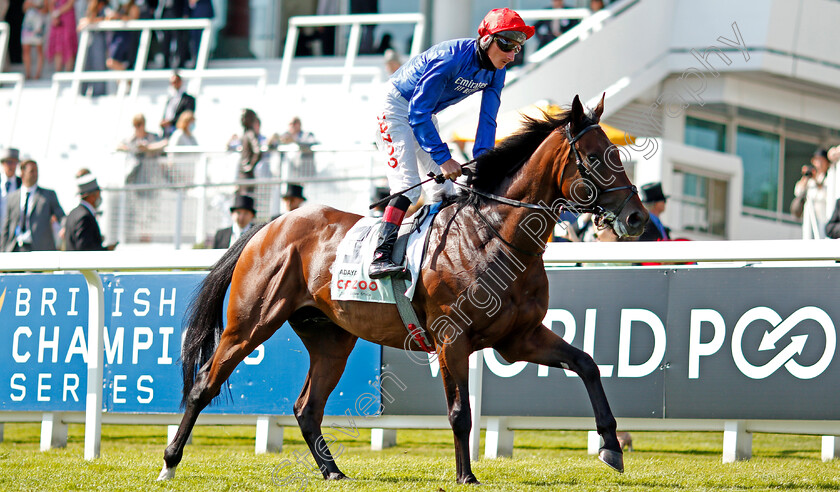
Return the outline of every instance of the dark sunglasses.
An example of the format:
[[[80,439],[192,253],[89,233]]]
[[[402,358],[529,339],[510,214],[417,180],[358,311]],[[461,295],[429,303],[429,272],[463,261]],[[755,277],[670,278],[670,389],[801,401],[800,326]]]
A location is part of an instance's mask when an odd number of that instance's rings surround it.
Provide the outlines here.
[[[513,51],[517,54],[521,52],[522,46],[515,42],[499,36],[495,36],[495,41],[500,50],[507,53]]]

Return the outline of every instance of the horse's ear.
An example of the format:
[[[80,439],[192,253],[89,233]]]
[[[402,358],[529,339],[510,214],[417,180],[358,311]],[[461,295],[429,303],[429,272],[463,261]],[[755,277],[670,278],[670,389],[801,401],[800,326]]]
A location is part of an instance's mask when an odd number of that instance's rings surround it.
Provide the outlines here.
[[[583,106],[579,98],[579,95],[576,95],[573,100],[571,108],[570,117],[570,121],[573,129],[577,129],[581,124],[584,116],[584,111]]]
[[[596,107],[594,108],[593,112],[596,122],[599,121],[603,113],[604,107],[605,93],[603,93],[600,101]]]

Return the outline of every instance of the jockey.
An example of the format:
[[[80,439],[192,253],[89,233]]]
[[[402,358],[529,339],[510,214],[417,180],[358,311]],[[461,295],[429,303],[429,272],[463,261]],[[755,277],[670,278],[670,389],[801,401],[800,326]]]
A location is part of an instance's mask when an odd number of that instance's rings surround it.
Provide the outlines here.
[[[430,172],[443,175],[447,180],[454,180],[462,174],[461,163],[454,160],[438,132],[435,114],[476,92],[483,92],[473,155],[478,156],[494,146],[497,114],[505,78],[505,67],[522,50],[522,44],[534,34],[534,27],[526,25],[517,13],[507,8],[490,10],[479,26],[477,39],[459,39],[443,42],[410,59],[391,76],[383,112],[378,118],[377,147],[386,154],[388,166],[387,173],[391,194],[418,184]],[[402,273],[404,269],[392,262],[391,253],[403,218],[409,206],[419,199],[420,189],[416,188],[391,200],[385,210],[373,261],[368,272],[370,277],[375,279]],[[427,194],[434,203],[455,192],[451,181],[439,183],[433,181],[426,185]]]

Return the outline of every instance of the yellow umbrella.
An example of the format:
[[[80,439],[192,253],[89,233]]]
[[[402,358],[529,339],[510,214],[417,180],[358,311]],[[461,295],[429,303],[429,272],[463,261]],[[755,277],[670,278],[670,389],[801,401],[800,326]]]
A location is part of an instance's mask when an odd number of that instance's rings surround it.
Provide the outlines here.
[[[541,119],[543,111],[553,116],[564,111],[560,106],[546,100],[542,100],[523,108],[503,113],[497,117],[496,143],[500,142],[520,129],[523,121],[523,115]],[[622,146],[635,143],[636,138],[624,131],[601,122],[600,125],[612,143]],[[475,140],[476,128],[473,124],[470,129],[466,126],[456,129],[451,136],[454,141],[470,142]]]

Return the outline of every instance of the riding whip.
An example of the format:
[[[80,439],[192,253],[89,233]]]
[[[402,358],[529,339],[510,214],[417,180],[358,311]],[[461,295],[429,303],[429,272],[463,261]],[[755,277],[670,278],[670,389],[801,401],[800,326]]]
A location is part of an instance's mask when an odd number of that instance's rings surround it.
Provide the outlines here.
[[[442,173],[437,175],[430,171],[427,175],[429,178],[417,184],[405,189],[392,194],[373,203],[369,207],[369,209],[373,209],[380,205],[389,201],[394,198],[422,185],[434,180],[438,183],[444,183],[446,180]],[[461,165],[464,174],[469,175],[471,171],[470,165],[474,164],[475,160],[473,160]]]

